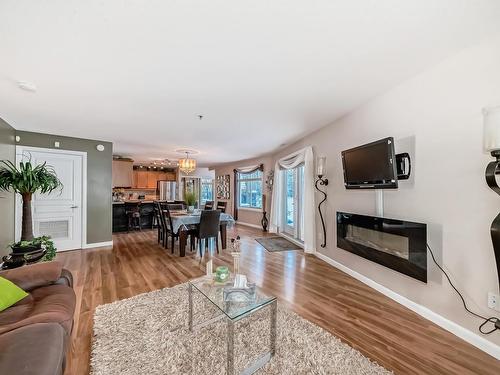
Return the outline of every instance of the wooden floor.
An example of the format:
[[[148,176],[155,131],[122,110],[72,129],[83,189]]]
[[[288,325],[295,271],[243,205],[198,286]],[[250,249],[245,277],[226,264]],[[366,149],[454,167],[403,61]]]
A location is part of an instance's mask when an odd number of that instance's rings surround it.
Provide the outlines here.
[[[264,235],[259,230],[238,226],[227,233],[231,238],[238,234],[242,237],[242,271],[267,292],[278,296],[279,301],[300,315],[329,331],[376,362],[398,374],[500,374],[500,362],[351,277],[313,256],[297,251],[270,253],[263,249],[253,238]],[[170,287],[204,274],[204,263],[194,254],[181,258],[166,251],[156,244],[156,234],[153,230],[113,236],[114,247],[89,250],[77,250],[58,254],[57,258],[74,274],[77,299],[75,323],[66,374],[88,374],[94,309],[99,305],[165,287]],[[233,264],[230,254],[225,251],[213,261],[217,264]]]

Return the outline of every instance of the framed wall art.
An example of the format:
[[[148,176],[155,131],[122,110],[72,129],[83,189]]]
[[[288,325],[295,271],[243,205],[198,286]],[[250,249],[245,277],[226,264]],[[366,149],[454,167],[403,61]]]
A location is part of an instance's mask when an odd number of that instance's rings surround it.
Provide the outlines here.
[[[224,175],[220,175],[216,177],[216,189],[217,199],[229,200],[230,198],[230,176],[231,175],[228,174]]]

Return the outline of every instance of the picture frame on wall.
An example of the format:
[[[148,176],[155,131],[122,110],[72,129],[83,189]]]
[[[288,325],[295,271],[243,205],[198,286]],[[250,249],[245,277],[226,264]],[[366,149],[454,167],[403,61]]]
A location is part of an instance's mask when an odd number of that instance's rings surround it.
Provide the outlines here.
[[[231,175],[227,174],[225,175],[221,175],[216,177],[216,189],[217,199],[229,200],[230,198],[230,176]]]

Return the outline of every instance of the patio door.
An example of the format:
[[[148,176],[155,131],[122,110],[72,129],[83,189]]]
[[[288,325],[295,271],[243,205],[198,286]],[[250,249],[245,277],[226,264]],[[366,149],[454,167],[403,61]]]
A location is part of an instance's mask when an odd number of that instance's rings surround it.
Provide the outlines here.
[[[16,151],[18,163],[30,159],[33,165],[38,165],[45,162],[52,167],[63,185],[61,190],[56,190],[49,194],[34,194],[32,199],[33,233],[35,237],[45,235],[51,236],[58,251],[82,248],[84,236],[83,204],[84,162],[84,154],[70,151],[34,148],[17,146]],[[20,227],[22,204],[19,196],[16,207],[16,238],[20,238]]]
[[[303,225],[304,179],[304,166],[301,165],[295,168],[284,170],[283,199],[284,208],[283,211],[284,217],[282,220],[283,224],[282,228],[284,233],[298,240],[303,240]]]

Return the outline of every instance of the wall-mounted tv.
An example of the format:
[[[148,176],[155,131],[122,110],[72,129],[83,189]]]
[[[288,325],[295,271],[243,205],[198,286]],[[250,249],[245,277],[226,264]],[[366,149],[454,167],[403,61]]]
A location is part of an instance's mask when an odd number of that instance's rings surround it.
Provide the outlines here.
[[[376,188],[374,189],[397,188],[398,184],[395,153],[394,148],[394,141],[392,137],[388,137],[383,139],[367,144],[347,150],[342,152],[342,159],[345,187],[351,189]]]

